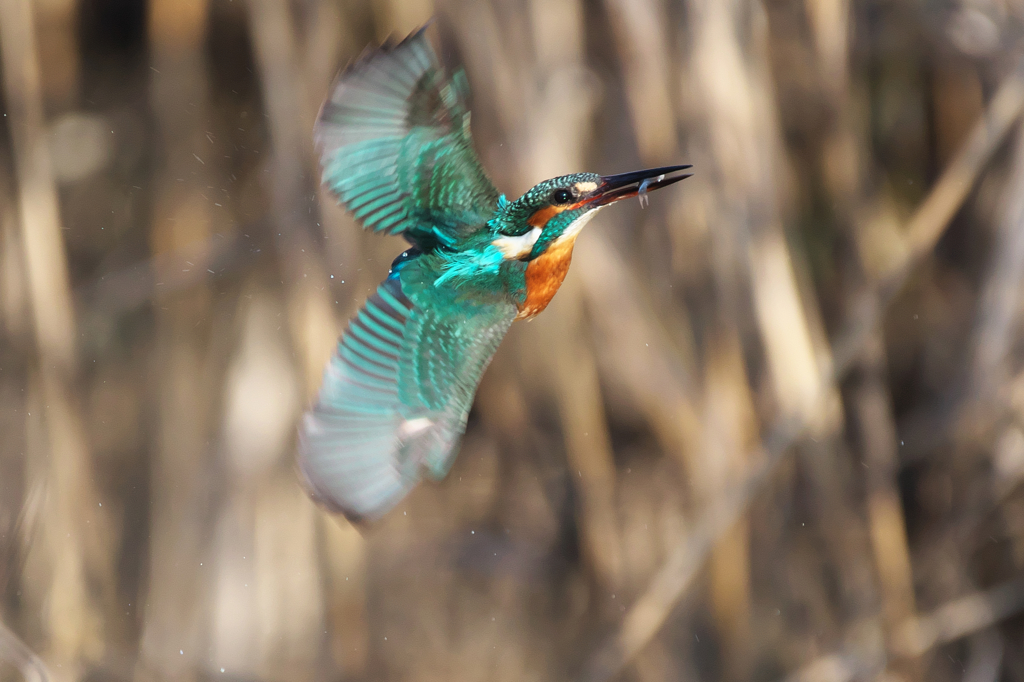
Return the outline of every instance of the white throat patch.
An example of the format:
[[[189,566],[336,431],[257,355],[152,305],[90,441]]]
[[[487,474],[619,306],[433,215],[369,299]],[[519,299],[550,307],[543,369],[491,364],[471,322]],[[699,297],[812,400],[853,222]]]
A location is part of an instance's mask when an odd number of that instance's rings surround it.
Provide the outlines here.
[[[603,206],[589,211],[579,217],[571,223],[555,241],[555,243],[561,242],[568,239],[575,239],[578,234],[590,221]]]

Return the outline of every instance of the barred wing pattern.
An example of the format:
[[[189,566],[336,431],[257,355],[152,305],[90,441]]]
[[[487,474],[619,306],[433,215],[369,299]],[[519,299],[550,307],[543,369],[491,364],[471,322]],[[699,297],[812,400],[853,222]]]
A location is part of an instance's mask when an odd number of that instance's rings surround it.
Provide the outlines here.
[[[396,45],[388,44],[362,57],[338,77],[318,119],[314,136],[321,155],[323,182],[366,228],[390,234],[404,234],[415,243],[452,245],[462,235],[485,223],[494,213],[498,195],[473,152],[469,129],[469,111],[465,101],[468,88],[462,71],[448,81],[422,29]]]
[[[327,368],[316,406],[305,416],[300,433],[299,464],[309,492],[324,505],[354,520],[377,519],[404,497],[424,473],[439,480],[451,466],[480,379],[515,316],[515,306],[483,306],[446,315],[435,306],[417,307],[403,294],[397,272],[386,280],[351,322]]]

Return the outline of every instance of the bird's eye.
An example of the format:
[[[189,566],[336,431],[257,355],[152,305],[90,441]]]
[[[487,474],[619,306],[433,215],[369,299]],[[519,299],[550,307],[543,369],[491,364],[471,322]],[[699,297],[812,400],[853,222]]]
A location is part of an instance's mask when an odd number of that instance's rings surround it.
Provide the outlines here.
[[[566,204],[571,202],[573,198],[572,193],[566,189],[558,189],[552,193],[552,202],[558,204]]]

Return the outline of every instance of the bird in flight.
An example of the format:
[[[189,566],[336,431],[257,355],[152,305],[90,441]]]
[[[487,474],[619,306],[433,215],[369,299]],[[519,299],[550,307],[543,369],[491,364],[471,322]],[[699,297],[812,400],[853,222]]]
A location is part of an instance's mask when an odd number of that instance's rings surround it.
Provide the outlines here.
[[[401,41],[367,53],[338,76],[319,115],[315,132],[324,185],[368,230],[404,237],[412,246],[394,260],[387,278],[349,323],[326,370],[317,401],[300,425],[298,465],[307,490],[317,501],[355,521],[377,519],[397,504],[424,475],[439,480],[452,466],[480,378],[513,321],[534,317],[548,305],[567,273],[579,230],[605,205],[664,187],[686,178],[687,164],[607,176],[580,172],[543,181],[512,202],[496,191],[474,153],[470,136],[467,79],[462,69],[447,77],[422,29]]]

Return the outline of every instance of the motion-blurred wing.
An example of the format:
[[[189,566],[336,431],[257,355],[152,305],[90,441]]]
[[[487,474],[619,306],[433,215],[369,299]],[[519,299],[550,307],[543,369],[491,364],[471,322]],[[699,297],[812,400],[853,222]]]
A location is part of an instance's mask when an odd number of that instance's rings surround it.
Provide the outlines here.
[[[391,509],[418,481],[424,471],[433,478],[442,478],[451,466],[481,376],[517,313],[513,305],[483,306],[449,314],[437,313],[434,306],[418,308],[403,294],[397,275],[386,280],[351,322],[327,370],[316,406],[305,416],[300,435],[299,464],[311,494],[328,507],[353,519],[375,519]]]
[[[412,240],[449,242],[468,229],[480,225],[493,216],[498,194],[478,161],[471,144],[464,72],[460,71],[448,81],[422,29],[396,45],[387,44],[361,58],[338,77],[318,119],[314,136],[321,155],[323,182],[367,228],[389,234],[407,233]]]

